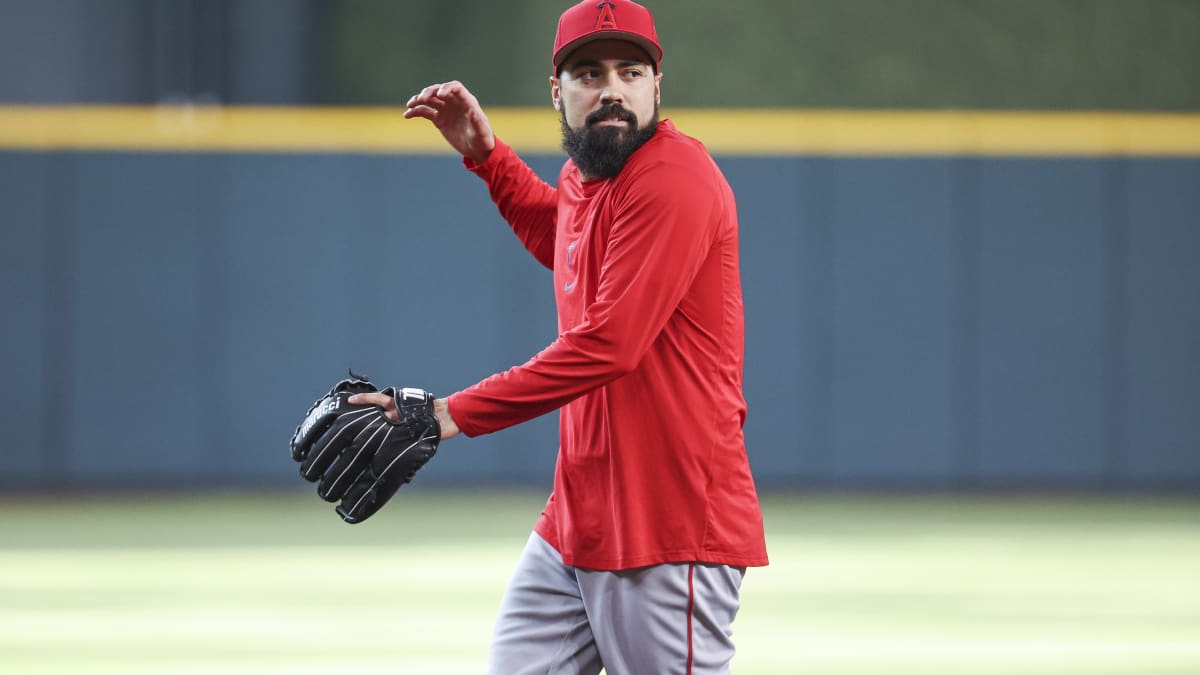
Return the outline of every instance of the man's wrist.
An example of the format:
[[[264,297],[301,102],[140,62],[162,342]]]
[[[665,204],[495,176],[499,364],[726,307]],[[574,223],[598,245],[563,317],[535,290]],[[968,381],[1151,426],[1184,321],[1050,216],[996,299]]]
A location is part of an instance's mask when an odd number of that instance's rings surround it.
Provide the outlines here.
[[[464,155],[468,168],[474,169],[483,166],[488,161],[499,145],[499,141],[493,133],[487,139],[481,139],[479,150],[474,150],[468,155]]]
[[[460,429],[450,413],[448,399],[443,398],[434,400],[434,414],[438,421],[441,428],[441,439],[444,440],[454,437],[460,433]]]

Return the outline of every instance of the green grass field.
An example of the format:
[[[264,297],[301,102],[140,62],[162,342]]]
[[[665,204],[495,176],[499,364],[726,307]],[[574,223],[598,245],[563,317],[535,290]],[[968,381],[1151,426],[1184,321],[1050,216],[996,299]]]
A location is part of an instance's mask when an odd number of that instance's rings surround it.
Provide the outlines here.
[[[0,503],[0,673],[253,674],[482,673],[493,616],[504,584],[544,498],[531,493],[449,493],[415,489],[402,494],[385,512],[361,526],[347,526],[311,494],[93,497],[89,498],[8,497]],[[770,496],[764,499],[772,566],[749,571],[743,589],[742,611],[734,626],[738,652],[732,668],[737,674],[1112,674],[1200,673],[1200,500],[997,497],[993,498]]]

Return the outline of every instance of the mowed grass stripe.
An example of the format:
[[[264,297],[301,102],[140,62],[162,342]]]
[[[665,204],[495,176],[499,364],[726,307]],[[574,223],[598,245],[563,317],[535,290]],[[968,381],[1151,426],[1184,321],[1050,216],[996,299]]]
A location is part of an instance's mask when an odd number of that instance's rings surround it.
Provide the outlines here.
[[[545,496],[531,493],[467,494],[414,490],[364,526],[347,527],[323,504],[306,494],[157,496],[0,502],[0,671],[19,673],[479,673],[483,668],[491,626],[503,586]],[[1200,673],[1200,502],[1194,500],[870,498],[777,496],[765,498],[772,566],[749,571],[743,589],[743,610],[734,626],[739,675],[799,673],[961,675],[965,673]]]

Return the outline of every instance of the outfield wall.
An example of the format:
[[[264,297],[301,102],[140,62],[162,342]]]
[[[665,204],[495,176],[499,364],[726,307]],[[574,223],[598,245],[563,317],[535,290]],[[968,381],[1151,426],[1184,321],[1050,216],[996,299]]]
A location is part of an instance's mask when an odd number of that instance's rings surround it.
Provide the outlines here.
[[[1068,153],[895,153],[794,151],[765,156],[731,150],[717,155],[739,199],[747,325],[747,435],[751,460],[761,484],[779,486],[967,488],[1045,486],[1091,488],[1200,487],[1200,153],[1140,154],[1134,150]],[[282,152],[205,147],[145,150],[10,141],[0,152],[0,301],[2,365],[0,483],[14,487],[262,483],[287,485],[296,478],[286,441],[309,402],[351,367],[382,381],[447,393],[528,358],[554,337],[551,275],[528,257],[494,212],[482,183],[448,155],[336,149]],[[447,443],[420,480],[428,484],[547,482],[553,469],[556,420],[551,416],[486,438]],[[536,147],[528,159],[544,177],[554,177],[562,158]]]

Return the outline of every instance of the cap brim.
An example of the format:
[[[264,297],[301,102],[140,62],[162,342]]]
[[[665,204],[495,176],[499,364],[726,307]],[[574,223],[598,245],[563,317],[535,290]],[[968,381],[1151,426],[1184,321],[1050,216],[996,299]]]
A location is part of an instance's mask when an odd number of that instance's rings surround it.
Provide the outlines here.
[[[565,62],[572,52],[585,45],[598,40],[619,40],[632,43],[642,48],[651,59],[651,64],[657,67],[661,61],[663,54],[662,49],[646,38],[638,34],[619,30],[603,30],[589,33],[566,44],[558,50],[553,59],[553,64],[556,70]]]

